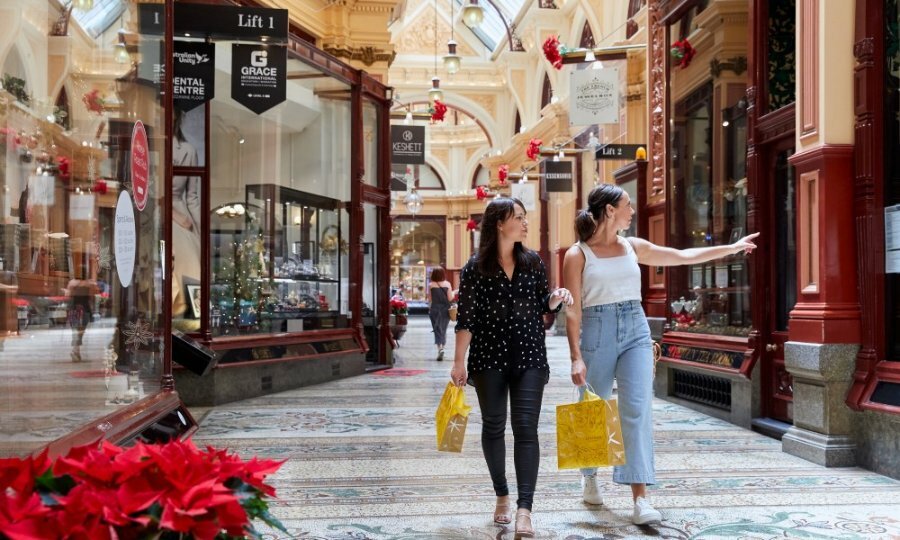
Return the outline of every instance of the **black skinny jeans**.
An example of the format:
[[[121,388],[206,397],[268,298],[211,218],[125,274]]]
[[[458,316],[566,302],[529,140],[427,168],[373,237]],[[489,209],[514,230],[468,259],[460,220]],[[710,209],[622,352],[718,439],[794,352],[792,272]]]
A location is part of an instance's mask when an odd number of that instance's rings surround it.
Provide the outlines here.
[[[514,459],[518,492],[517,507],[531,510],[538,473],[540,455],[537,429],[547,374],[539,369],[529,369],[517,375],[509,375],[500,371],[485,371],[471,375],[476,390],[482,415],[482,447],[497,497],[509,495],[505,471],[506,454],[504,433],[507,419],[507,396],[509,396],[514,443]]]

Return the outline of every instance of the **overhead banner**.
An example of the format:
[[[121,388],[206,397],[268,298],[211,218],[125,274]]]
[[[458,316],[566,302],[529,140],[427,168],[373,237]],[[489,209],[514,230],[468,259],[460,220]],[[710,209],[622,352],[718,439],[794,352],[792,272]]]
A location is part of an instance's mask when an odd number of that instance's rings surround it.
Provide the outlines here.
[[[392,147],[391,160],[392,164],[425,164],[425,126],[403,125],[391,125],[391,139]]]
[[[231,98],[257,114],[261,114],[284,101],[286,97],[286,74],[287,58],[286,47],[275,45],[255,45],[233,44],[232,49]]]
[[[176,2],[174,9],[174,32],[179,36],[187,33],[195,37],[208,37],[217,39],[234,40],[265,41],[271,43],[286,43],[288,34],[288,9],[277,9]],[[140,3],[138,16],[139,32],[146,35],[164,35],[164,3]]]
[[[543,162],[544,172],[543,177],[544,179],[546,192],[573,192],[573,162],[565,160],[559,161],[546,160]]]
[[[593,69],[577,70],[571,73],[570,87],[571,91],[569,113],[570,125],[577,126],[584,126],[596,124],[617,124],[619,120],[619,105],[620,85],[618,68],[607,68],[597,70]]]
[[[215,43],[175,41],[174,66],[174,107],[186,112],[214,98]]]

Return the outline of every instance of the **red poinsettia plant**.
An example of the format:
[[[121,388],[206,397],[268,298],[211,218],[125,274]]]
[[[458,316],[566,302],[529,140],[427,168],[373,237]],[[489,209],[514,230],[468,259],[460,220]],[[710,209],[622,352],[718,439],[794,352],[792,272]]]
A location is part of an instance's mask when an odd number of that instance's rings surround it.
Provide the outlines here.
[[[395,315],[404,315],[408,314],[408,306],[406,301],[401,297],[394,295],[390,300],[390,305],[391,313]]]
[[[190,440],[154,445],[140,443],[128,448],[121,448],[106,441],[71,449],[67,455],[51,460],[46,451],[36,456],[0,460],[0,538],[12,540],[35,539],[80,539],[117,540],[146,538],[210,540],[228,538],[260,538],[250,521],[258,519],[283,532],[288,532],[268,511],[267,497],[275,497],[275,490],[264,480],[281,466],[283,462],[253,459],[245,461],[227,451],[210,448],[199,450]]]
[[[505,185],[509,174],[509,165],[505,164],[498,167],[498,177],[500,185]]]
[[[671,48],[670,51],[671,56],[678,62],[678,66],[683,69],[688,67],[696,53],[696,51],[686,37],[684,39],[676,41]]]
[[[531,160],[535,160],[539,156],[542,143],[541,139],[532,138],[530,141],[528,146],[526,150],[526,156]]]
[[[82,100],[86,107],[89,111],[97,113],[98,115],[102,114],[103,108],[105,104],[97,89],[93,89],[83,95]]]
[[[448,107],[439,100],[435,100],[433,105],[430,109],[431,113],[431,119],[432,123],[443,121],[447,112]]]
[[[554,35],[550,35],[543,43],[542,47],[545,58],[550,62],[555,69],[560,70],[562,67],[562,54],[565,52],[566,48],[560,44],[558,36]]]
[[[471,218],[467,221],[466,227],[467,231],[473,231],[477,229],[478,225],[477,221],[475,219]]]
[[[59,179],[65,183],[68,183],[71,177],[71,165],[70,161],[67,157],[63,156],[59,156],[56,160],[56,164],[59,172]]]

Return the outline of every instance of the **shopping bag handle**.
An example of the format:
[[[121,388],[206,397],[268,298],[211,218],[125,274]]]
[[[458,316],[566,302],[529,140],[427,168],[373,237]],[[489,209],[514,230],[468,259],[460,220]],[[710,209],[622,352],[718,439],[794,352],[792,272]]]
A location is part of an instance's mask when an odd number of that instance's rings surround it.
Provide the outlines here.
[[[590,384],[586,382],[584,385],[578,385],[574,386],[573,391],[576,399],[576,403],[582,401],[583,397],[583,393],[579,394],[580,388],[584,388],[594,394],[599,396]]]

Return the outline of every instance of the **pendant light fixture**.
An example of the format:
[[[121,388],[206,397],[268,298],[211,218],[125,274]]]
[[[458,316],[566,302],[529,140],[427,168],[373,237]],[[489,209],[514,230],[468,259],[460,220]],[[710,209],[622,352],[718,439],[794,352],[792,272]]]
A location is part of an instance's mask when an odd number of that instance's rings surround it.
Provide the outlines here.
[[[117,43],[115,47],[115,59],[118,64],[127,64],[131,62],[131,57],[127,49],[125,41],[126,32],[124,28],[120,28],[117,33]]]
[[[454,39],[454,26],[455,22],[454,15],[454,8],[455,0],[450,0],[451,12],[451,17],[450,21],[451,35],[450,39],[447,44],[448,48],[448,54],[443,57],[444,66],[449,74],[454,74],[459,71],[461,63],[461,57],[456,53],[457,43]]]
[[[483,9],[479,4],[477,0],[469,0],[469,3],[463,7],[462,16],[464,23],[471,28],[474,28],[480,25],[483,21],[484,16]]]
[[[437,74],[438,43],[437,45],[438,25],[437,11],[438,7],[437,0],[435,0],[434,9],[434,33],[435,37],[434,50],[434,75],[432,79],[432,87],[429,91],[429,100],[432,106],[434,105],[435,101],[443,101],[443,94],[440,88],[440,80]]]

